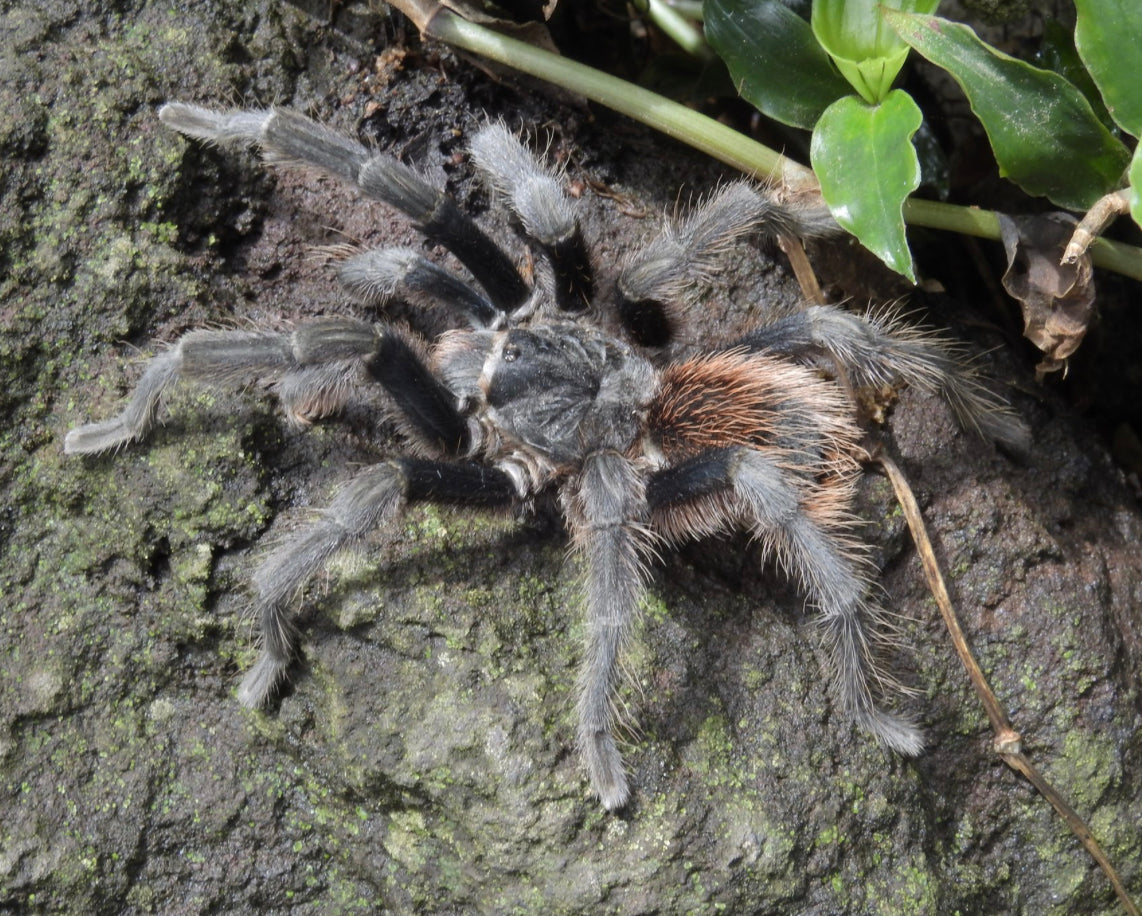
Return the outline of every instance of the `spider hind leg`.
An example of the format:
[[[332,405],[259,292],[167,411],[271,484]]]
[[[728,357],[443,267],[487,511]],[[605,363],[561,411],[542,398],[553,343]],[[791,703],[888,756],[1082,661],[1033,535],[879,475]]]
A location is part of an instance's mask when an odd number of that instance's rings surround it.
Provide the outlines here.
[[[578,746],[592,785],[604,807],[611,811],[623,807],[629,796],[629,784],[613,734],[619,718],[616,694],[622,660],[645,589],[643,564],[651,546],[645,524],[646,504],[642,478],[627,459],[614,452],[599,452],[586,459],[576,490],[565,498],[575,543],[585,562],[585,593],[587,616],[587,638],[579,673],[578,716]]]
[[[931,332],[911,327],[888,314],[861,316],[829,306],[812,306],[742,337],[730,346],[796,358],[822,353],[835,361],[853,384],[874,386],[899,379],[940,396],[949,404],[961,425],[999,443],[1017,456],[1028,454],[1031,434],[1026,424],[1004,400],[987,389],[951,344]]]
[[[745,447],[708,450],[653,475],[646,488],[652,527],[675,539],[687,532],[711,533],[741,522],[750,527],[769,553],[776,555],[779,566],[793,575],[821,614],[821,623],[832,664],[833,681],[839,700],[857,723],[897,752],[914,756],[924,748],[921,733],[909,718],[884,710],[877,701],[878,689],[898,685],[880,666],[875,649],[880,636],[875,626],[880,610],[868,597],[870,574],[858,545],[816,520],[812,504],[785,465],[759,450]]]

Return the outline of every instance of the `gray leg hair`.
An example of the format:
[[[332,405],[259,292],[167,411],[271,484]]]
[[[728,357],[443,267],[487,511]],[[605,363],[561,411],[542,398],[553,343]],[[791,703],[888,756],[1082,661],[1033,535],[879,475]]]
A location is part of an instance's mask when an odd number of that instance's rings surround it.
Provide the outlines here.
[[[578,745],[593,788],[608,811],[623,807],[629,796],[628,782],[613,733],[617,720],[615,691],[622,654],[630,635],[645,589],[643,559],[648,551],[645,491],[641,477],[624,457],[614,452],[600,452],[587,459],[575,490],[566,500],[575,542],[585,562],[587,625],[587,640],[579,674]]]
[[[739,449],[735,455],[731,475],[732,485],[759,537],[774,550],[782,566],[794,574],[822,615],[822,622],[833,664],[834,683],[841,701],[857,723],[898,752],[913,756],[923,750],[922,736],[912,721],[881,709],[876,703],[870,680],[891,684],[893,678],[878,671],[865,626],[865,618],[875,618],[877,609],[869,602],[867,572],[852,549],[814,523],[802,510],[797,493],[778,464],[764,454],[750,449]]]
[[[115,449],[144,437],[157,424],[165,393],[181,379],[222,387],[237,387],[254,382],[274,383],[280,399],[293,420],[303,421],[330,413],[342,404],[361,360],[376,351],[380,337],[370,324],[349,319],[331,318],[311,322],[292,332],[232,331],[193,331],[183,336],[173,346],[150,361],[126,408],[112,419],[71,429],[64,440],[66,454],[91,454]]]
[[[256,597],[253,611],[259,625],[263,646],[258,661],[243,679],[238,689],[238,699],[244,706],[255,708],[264,706],[284,679],[295,650],[297,634],[291,615],[292,600],[310,578],[319,571],[334,553],[351,544],[395,516],[407,502],[408,480],[401,466],[393,461],[369,467],[351,480],[313,522],[289,538],[263,561],[253,578]]]
[[[503,123],[492,123],[483,128],[473,136],[470,145],[472,159],[488,184],[503,197],[530,237],[544,249],[552,268],[554,292],[557,307],[564,311],[579,312],[589,306],[593,298],[594,276],[586,244],[579,227],[576,205],[564,192],[560,175],[547,169]]]
[[[256,146],[269,164],[285,166],[308,166],[318,168],[358,187],[364,193],[391,206],[410,217],[428,235],[442,242],[468,269],[498,306],[515,308],[528,298],[530,291],[509,257],[460,211],[452,198],[428,184],[416,171],[391,156],[375,151],[302,115],[287,109],[216,111],[173,101],[160,108],[159,116],[164,124],[186,135],[211,144]]]
[[[887,314],[862,316],[829,306],[814,306],[757,330],[737,342],[756,350],[794,355],[823,351],[838,363],[855,385],[878,385],[900,379],[923,390],[938,394],[948,402],[962,426],[1000,443],[1019,456],[1029,452],[1031,431],[1004,400],[985,388],[951,343],[928,331],[912,327]]]
[[[338,278],[344,287],[368,303],[382,305],[396,296],[423,308],[442,308],[467,319],[474,328],[499,327],[505,316],[474,288],[441,267],[429,261],[410,248],[391,247],[366,251],[344,258],[337,267]]]
[[[529,235],[545,245],[555,245],[571,237],[578,227],[574,204],[567,198],[559,181],[538,163],[535,157],[503,123],[491,123],[472,136],[469,148],[474,162],[490,185],[505,198]]]
[[[840,231],[822,203],[811,206],[792,202],[783,204],[765,190],[749,182],[740,181],[725,185],[679,222],[671,224],[622,270],[619,281],[620,291],[629,301],[687,302],[701,286],[714,279],[720,262],[736,242],[752,232],[801,237],[811,237],[835,233]]]

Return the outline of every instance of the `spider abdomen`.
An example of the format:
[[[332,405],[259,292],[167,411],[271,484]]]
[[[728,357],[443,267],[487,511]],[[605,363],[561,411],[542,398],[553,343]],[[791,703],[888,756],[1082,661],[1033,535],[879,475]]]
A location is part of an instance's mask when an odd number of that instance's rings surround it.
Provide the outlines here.
[[[853,482],[858,471],[859,432],[842,392],[808,368],[781,358],[738,350],[718,352],[668,366],[661,372],[659,392],[647,415],[647,436],[671,466],[682,467],[713,451],[746,448],[763,452],[786,471],[802,512],[818,525],[838,525],[849,518]],[[656,514],[656,526],[674,542],[727,529],[739,520],[739,505],[727,491],[715,489],[696,499],[683,501],[668,512]]]
[[[811,466],[832,455],[852,453],[860,432],[850,417],[851,411],[840,391],[808,369],[787,360],[736,350],[703,356],[666,367],[662,372],[660,392],[648,412],[648,432],[670,461],[683,459],[708,449],[741,446],[779,449],[790,463]]]

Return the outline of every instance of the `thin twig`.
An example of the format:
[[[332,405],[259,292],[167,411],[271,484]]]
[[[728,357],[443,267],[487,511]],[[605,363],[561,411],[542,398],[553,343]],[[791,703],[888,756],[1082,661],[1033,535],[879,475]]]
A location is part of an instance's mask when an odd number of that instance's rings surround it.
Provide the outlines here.
[[[825,305],[825,298],[801,240],[795,237],[787,235],[779,235],[777,240],[779,246],[790,262],[804,299],[807,304],[818,305]]]
[[[930,590],[939,608],[956,650],[991,723],[995,735],[993,746],[996,752],[1008,766],[1025,776],[1052,805],[1108,877],[1125,911],[1131,916],[1140,916],[1140,911],[1129,896],[1122,881],[1085,822],[1028,759],[1022,751],[1020,734],[1012,728],[1005,711],[989,685],[969,646],[948,593],[916,500],[907,481],[893,460],[882,451],[874,457],[891,482],[906,519],[920,558]]]
[[[1090,247],[1096,239],[1115,218],[1130,211],[1131,189],[1124,189],[1105,195],[1094,204],[1076,227],[1071,240],[1064,251],[1061,263],[1065,266],[1075,264]]]

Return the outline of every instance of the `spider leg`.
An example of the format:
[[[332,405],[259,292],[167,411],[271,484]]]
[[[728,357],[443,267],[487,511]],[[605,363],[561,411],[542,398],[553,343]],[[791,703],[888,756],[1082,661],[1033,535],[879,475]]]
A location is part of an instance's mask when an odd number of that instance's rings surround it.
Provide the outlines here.
[[[258,661],[242,680],[237,693],[242,705],[255,708],[263,706],[283,681],[296,649],[297,633],[291,610],[294,597],[336,552],[355,543],[396,516],[409,504],[420,501],[471,506],[492,509],[510,506],[517,498],[517,490],[507,473],[476,463],[452,464],[425,460],[398,459],[371,466],[348,482],[317,519],[294,534],[264,560],[252,579],[256,596],[254,610],[263,643]]]
[[[649,550],[649,538],[645,523],[646,507],[643,480],[628,460],[615,452],[605,451],[588,456],[573,492],[564,493],[565,504],[575,545],[585,560],[585,592],[587,616],[586,644],[579,674],[578,721],[578,745],[593,788],[606,809],[622,808],[629,796],[628,782],[613,733],[618,717],[615,694],[621,656],[630,636],[634,619],[645,590],[643,560]]]
[[[291,419],[304,424],[338,410],[363,379],[381,383],[396,403],[414,436],[439,451],[458,455],[467,449],[470,435],[467,421],[458,411],[455,397],[432,375],[411,343],[397,332],[350,319],[325,318],[305,324],[290,332],[234,331],[192,331],[150,361],[125,409],[113,419],[76,428],[68,432],[63,449],[69,454],[96,453],[114,449],[144,437],[157,423],[165,393],[181,379],[217,386],[236,387],[254,382],[271,383]]]
[[[504,124],[493,122],[471,137],[470,150],[474,162],[491,186],[505,197],[513,213],[517,216],[527,233],[541,245],[551,262],[555,276],[555,296],[557,305],[562,311],[583,311],[591,303],[593,282],[587,248],[573,203],[564,194],[560,181],[539,163],[536,158]]]
[[[855,385],[879,385],[899,379],[945,398],[962,425],[998,442],[1019,456],[1029,452],[1030,430],[1005,401],[985,388],[951,345],[933,333],[910,326],[887,315],[861,316],[829,306],[812,306],[744,336],[726,348],[745,347],[754,351],[801,357],[823,353],[836,362]]]
[[[466,317],[474,328],[498,328],[505,322],[505,314],[494,306],[484,295],[446,270],[408,248],[392,247],[369,250],[346,258],[337,265],[338,279],[345,288],[369,303],[379,305],[397,297],[422,307],[442,307]]]
[[[823,204],[805,204],[794,199],[784,202],[747,181],[728,183],[679,222],[670,224],[626,264],[619,277],[620,317],[639,342],[655,347],[667,343],[680,319],[677,308],[694,302],[699,291],[712,282],[722,261],[737,241],[754,232],[807,238],[839,232],[839,228]]]
[[[875,618],[877,610],[868,597],[869,574],[855,544],[814,521],[780,462],[755,449],[738,447],[708,451],[652,475],[646,490],[653,526],[670,531],[702,529],[710,532],[744,519],[767,548],[775,553],[780,565],[795,576],[822,615],[822,623],[833,664],[835,686],[842,702],[856,722],[899,753],[914,755],[921,751],[924,743],[914,723],[878,707],[872,683],[891,684],[893,680],[878,669],[870,641],[875,636],[866,629],[866,618]],[[674,513],[705,515],[701,525],[679,525],[669,517]]]
[[[358,186],[365,194],[384,202],[410,217],[429,238],[442,244],[464,264],[499,308],[509,311],[524,303],[531,293],[511,259],[459,208],[451,197],[428,184],[416,172],[393,157],[374,151],[289,109],[241,110],[219,112],[182,103],[167,103],[158,114],[166,125],[184,134],[209,143],[259,146],[268,163],[282,165],[306,165],[316,167]]]

